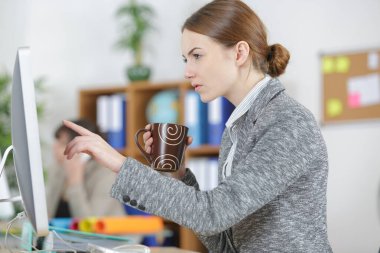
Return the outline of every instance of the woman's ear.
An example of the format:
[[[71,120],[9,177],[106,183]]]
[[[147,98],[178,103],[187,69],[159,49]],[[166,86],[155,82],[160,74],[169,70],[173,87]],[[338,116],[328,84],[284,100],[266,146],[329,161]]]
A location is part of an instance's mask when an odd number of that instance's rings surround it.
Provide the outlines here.
[[[235,46],[236,58],[236,62],[238,66],[244,65],[246,62],[250,57],[250,49],[249,44],[245,41],[239,41]]]

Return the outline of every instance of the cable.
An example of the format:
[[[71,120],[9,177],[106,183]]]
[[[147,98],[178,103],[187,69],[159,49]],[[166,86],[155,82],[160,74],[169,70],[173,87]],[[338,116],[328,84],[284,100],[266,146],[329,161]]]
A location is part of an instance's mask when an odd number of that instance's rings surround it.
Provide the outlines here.
[[[5,236],[5,248],[11,253],[15,253],[12,249],[8,244],[8,235],[9,235],[18,240],[24,245],[30,246],[33,250],[32,251],[24,250],[16,250],[20,253],[41,252],[70,252],[77,253],[77,251],[82,251],[82,249],[77,248],[70,244],[59,235],[56,231],[52,230],[52,233],[69,248],[65,249],[54,249],[54,243],[52,249],[45,249],[41,250],[36,248],[33,244],[14,234],[10,232],[13,225],[16,221],[24,219],[26,217],[26,213],[24,211],[17,214],[12,220],[8,222],[6,231]],[[95,245],[93,245],[95,249],[106,249],[106,251],[101,250],[98,252],[123,252],[123,250],[133,250],[136,252],[147,253],[151,252],[149,248],[143,245],[123,245],[109,249],[105,248]],[[129,251],[124,251],[127,252]]]
[[[14,196],[16,197],[12,197],[7,199],[0,199],[0,203],[3,202],[17,202],[22,201],[22,200],[21,196]]]
[[[9,146],[6,150],[4,154],[4,158],[1,160],[0,167],[0,177],[1,177],[4,167],[5,163],[7,159],[7,157],[10,151],[13,150],[13,146],[11,146],[13,145]]]
[[[80,251],[81,251],[81,249],[74,247],[68,243],[54,230],[52,230],[52,231],[57,238],[59,239],[66,245],[70,248],[71,248],[73,252]]]
[[[19,213],[9,222],[8,222],[6,231],[5,236],[5,247],[9,252],[14,253],[14,252],[10,246],[9,248],[8,241],[8,234],[14,238],[20,241],[22,244],[30,246],[33,250],[32,252],[70,252],[77,253],[77,250],[76,250],[66,242],[54,231],[53,232],[54,234],[68,246],[72,249],[53,249],[55,248],[43,250],[38,249],[32,244],[31,244],[22,238],[10,232],[13,223],[26,217],[26,215],[24,211]],[[22,253],[29,253],[32,251],[24,250],[17,250],[17,252]]]
[[[8,222],[6,231],[5,236],[5,247],[12,253],[13,253],[12,249],[8,245],[8,234],[9,234],[14,237],[22,241],[22,239],[21,238],[16,236],[11,233],[10,234],[10,230],[14,222],[25,217],[26,217],[25,212],[20,212],[9,222]]]

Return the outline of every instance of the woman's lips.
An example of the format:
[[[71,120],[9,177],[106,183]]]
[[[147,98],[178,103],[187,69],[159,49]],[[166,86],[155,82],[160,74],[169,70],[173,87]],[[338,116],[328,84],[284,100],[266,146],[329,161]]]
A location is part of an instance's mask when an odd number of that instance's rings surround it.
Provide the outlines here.
[[[198,84],[193,84],[192,86],[194,87],[195,91],[199,91],[199,90],[202,86]]]

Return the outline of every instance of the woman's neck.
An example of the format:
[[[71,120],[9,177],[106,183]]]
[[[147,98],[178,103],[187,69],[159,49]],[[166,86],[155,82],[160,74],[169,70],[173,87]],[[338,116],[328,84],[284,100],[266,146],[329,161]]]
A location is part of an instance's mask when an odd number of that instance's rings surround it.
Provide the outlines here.
[[[254,68],[250,67],[247,71],[242,71],[242,73],[246,73],[240,75],[236,84],[233,88],[233,92],[230,92],[229,97],[227,97],[228,100],[236,106],[240,104],[240,103],[251,90],[265,77],[265,74],[254,69]]]

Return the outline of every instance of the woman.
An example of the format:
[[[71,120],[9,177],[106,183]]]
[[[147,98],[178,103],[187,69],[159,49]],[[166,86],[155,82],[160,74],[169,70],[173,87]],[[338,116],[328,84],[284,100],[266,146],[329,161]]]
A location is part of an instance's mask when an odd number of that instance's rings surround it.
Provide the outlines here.
[[[118,174],[112,189],[112,196],[123,202],[171,220],[195,231],[208,249],[212,252],[331,252],[326,232],[326,191],[328,167],[326,147],[316,122],[311,113],[284,92],[284,88],[276,77],[284,72],[289,59],[289,52],[279,44],[269,46],[263,24],[253,11],[241,1],[231,0],[215,0],[206,5],[186,20],[182,30],[182,52],[186,65],[185,76],[200,95],[203,102],[208,102],[220,96],[225,97],[237,107],[227,122],[222,140],[219,161],[219,186],[210,191],[200,192],[195,178],[189,169],[182,169],[176,179],[163,176],[131,158],[121,156],[95,135],[69,122],[64,123],[82,135],[67,146],[65,153],[69,159],[81,152],[86,152]],[[146,152],[150,152],[153,141],[149,132],[144,135]]]
[[[60,125],[55,132],[55,141],[53,147],[56,165],[50,169],[48,174],[47,189],[48,214],[50,218],[65,217],[75,217],[82,218],[92,216],[97,216],[126,215],[123,206],[117,201],[109,197],[109,186],[115,179],[114,173],[104,169],[98,163],[82,154],[77,156],[71,160],[67,160],[63,154],[65,148],[68,143],[75,138],[78,134],[66,126]],[[99,133],[97,126],[91,122],[86,120],[81,119],[72,122],[95,133]]]

